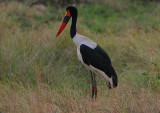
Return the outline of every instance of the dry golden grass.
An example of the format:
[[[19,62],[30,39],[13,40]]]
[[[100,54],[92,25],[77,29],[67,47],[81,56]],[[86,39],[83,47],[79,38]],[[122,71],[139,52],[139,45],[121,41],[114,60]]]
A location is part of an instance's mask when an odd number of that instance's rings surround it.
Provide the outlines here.
[[[40,83],[39,84],[37,88],[28,87],[26,88],[18,84],[14,83],[10,83],[10,85],[3,85],[1,82],[0,87],[0,107],[1,112],[18,113],[26,113],[31,112],[35,113],[35,112],[39,113],[58,112],[56,113],[62,112],[79,113],[88,112],[101,113],[126,112],[133,113],[137,112],[148,113],[158,113],[160,110],[160,96],[154,92],[149,88],[142,88],[138,90],[130,87],[128,87],[127,83],[121,83],[121,84],[118,88],[111,91],[107,90],[107,88],[105,89],[101,89],[99,88],[97,101],[92,101],[89,94],[88,97],[83,97],[78,94],[80,92],[75,92],[69,89],[64,89],[64,94],[61,93],[55,90],[53,90],[48,86],[44,84]]]

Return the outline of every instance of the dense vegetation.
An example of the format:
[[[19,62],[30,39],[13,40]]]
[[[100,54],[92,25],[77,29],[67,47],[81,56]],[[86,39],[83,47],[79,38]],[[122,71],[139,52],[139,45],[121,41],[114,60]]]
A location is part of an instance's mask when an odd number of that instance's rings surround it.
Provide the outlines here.
[[[20,2],[12,2],[8,0],[0,2],[0,112],[10,112],[14,113],[31,112],[77,112],[101,112],[146,112],[151,113],[160,112],[160,42],[160,3],[158,2],[141,1],[135,0],[134,1],[128,0],[103,0],[99,2],[93,1],[81,2],[75,6],[79,9],[79,14],[77,27],[78,33],[89,37],[106,50],[110,57],[117,72],[119,80],[119,86],[115,89],[110,90],[106,88],[106,85],[102,78],[98,76],[96,77],[98,86],[98,97],[96,101],[91,101],[91,82],[88,70],[85,69],[78,60],[76,51],[76,47],[70,37],[69,31],[70,27],[70,21],[61,35],[57,38],[55,37],[65,13],[65,4],[62,5],[63,7],[57,3],[48,2],[43,5],[39,4],[30,6]]]

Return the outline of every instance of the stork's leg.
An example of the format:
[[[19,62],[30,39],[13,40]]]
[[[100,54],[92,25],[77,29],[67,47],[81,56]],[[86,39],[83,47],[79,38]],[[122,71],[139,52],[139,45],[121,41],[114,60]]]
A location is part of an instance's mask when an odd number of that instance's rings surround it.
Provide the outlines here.
[[[91,71],[90,70],[91,75],[92,85],[92,100],[95,94],[95,100],[97,96],[97,87],[95,78],[95,74]]]
[[[94,96],[94,80],[92,71],[90,71],[92,84],[92,100]]]
[[[95,100],[97,97],[97,86],[96,83],[97,85],[96,81],[96,77],[95,73],[93,73],[94,77],[95,89]]]

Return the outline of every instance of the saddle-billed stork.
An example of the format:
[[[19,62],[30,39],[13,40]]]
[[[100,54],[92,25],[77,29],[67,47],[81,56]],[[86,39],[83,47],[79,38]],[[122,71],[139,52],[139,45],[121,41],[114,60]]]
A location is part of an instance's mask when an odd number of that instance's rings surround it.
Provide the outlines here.
[[[68,6],[66,9],[66,14],[58,32],[56,36],[57,37],[63,30],[71,17],[72,17],[72,22],[70,30],[70,34],[73,41],[77,47],[77,52],[78,58],[83,65],[89,70],[90,70],[92,83],[92,97],[93,99],[95,93],[95,99],[97,96],[97,89],[95,77],[95,73],[99,74],[102,78],[103,77],[106,82],[106,83],[109,88],[109,89],[117,87],[118,83],[118,80],[117,75],[111,63],[111,61],[107,53],[99,46],[93,41],[91,40],[87,37],[80,35],[76,32],[76,25],[78,13],[77,8],[73,6]]]

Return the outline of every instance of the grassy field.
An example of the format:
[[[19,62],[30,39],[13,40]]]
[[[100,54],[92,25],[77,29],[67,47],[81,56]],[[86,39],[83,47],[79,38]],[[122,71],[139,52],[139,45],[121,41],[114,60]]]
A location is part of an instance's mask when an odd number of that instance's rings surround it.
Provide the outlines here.
[[[97,75],[96,77],[98,86],[98,97],[96,101],[92,101],[91,96],[91,83],[89,71],[84,68],[78,60],[75,46],[69,34],[71,21],[58,38],[55,37],[65,13],[65,8],[57,8],[49,4],[45,6],[41,5],[38,5],[30,7],[24,4],[15,2],[1,2],[0,5],[0,113],[47,113],[51,112],[78,113],[119,113],[160,113],[160,12],[160,3],[158,2],[145,3],[136,1],[124,0],[115,1],[109,0],[104,0],[100,2],[89,4],[81,4],[76,7],[79,9],[79,16],[77,26],[78,33],[89,37],[106,50],[110,57],[118,75],[119,83],[118,87],[115,89],[109,90],[102,78]]]

